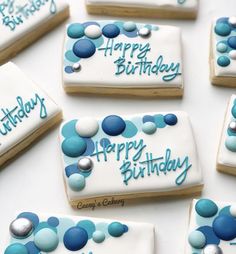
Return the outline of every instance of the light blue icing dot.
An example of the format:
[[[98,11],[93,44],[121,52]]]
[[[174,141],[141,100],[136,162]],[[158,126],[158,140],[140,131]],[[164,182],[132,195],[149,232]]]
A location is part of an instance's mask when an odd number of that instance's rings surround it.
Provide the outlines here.
[[[88,220],[83,220],[81,221],[76,225],[84,229],[84,231],[85,229],[88,235],[88,237],[90,240],[93,236],[93,234],[95,231],[96,230],[95,225],[92,221]]]
[[[221,53],[223,53],[227,52],[228,48],[227,44],[223,43],[224,42],[219,42],[217,45],[217,51]]]
[[[114,24],[108,24],[104,26],[102,30],[104,36],[108,38],[113,38],[117,37],[120,33],[120,30],[118,26]]]
[[[68,180],[69,187],[74,191],[80,191],[84,189],[86,184],[85,177],[83,175],[77,173],[70,175],[70,176]]]
[[[156,124],[152,122],[145,122],[143,125],[142,129],[144,133],[149,134],[147,135],[151,135],[155,133],[157,129],[156,126]]]
[[[128,32],[132,32],[132,31],[136,30],[137,27],[135,23],[131,21],[127,21],[129,22],[125,22],[123,25],[123,29]]]
[[[95,54],[96,50],[96,48],[94,44],[91,40],[85,39],[80,39],[75,43],[73,47],[73,51],[76,56],[80,58],[89,58]]]
[[[189,234],[188,240],[190,244],[193,248],[199,249],[203,248],[206,244],[206,238],[202,232],[198,231],[194,231]]]
[[[95,231],[92,236],[94,242],[98,243],[102,243],[105,239],[105,234],[101,231]]]
[[[220,36],[228,36],[231,32],[231,28],[229,24],[227,23],[217,23],[215,27],[215,33]]]
[[[104,41],[104,39],[102,36],[97,39],[92,39],[92,41],[94,44],[96,48],[98,48],[103,45]]]
[[[148,30],[152,30],[152,25],[148,24],[147,24],[143,27],[150,29]]]
[[[78,135],[76,131],[75,126],[77,122],[77,120],[72,120],[70,121],[63,125],[65,126],[62,127],[61,134],[66,138],[70,138],[68,137],[76,136]]]
[[[232,36],[228,38],[228,44],[231,48],[236,49],[236,36]]]
[[[107,138],[102,138],[100,141],[100,145],[104,148],[105,148],[110,144],[110,140]]]
[[[236,152],[236,137],[234,136],[228,136],[226,139],[225,144],[226,148],[232,152]]]
[[[106,238],[109,238],[110,236],[108,230],[108,224],[104,222],[100,222],[96,224],[96,231],[101,231],[105,234]]]
[[[49,217],[47,221],[48,225],[52,227],[57,227],[59,224],[59,219],[56,217]]]
[[[199,215],[206,218],[213,217],[218,212],[218,208],[217,206],[212,200],[208,199],[201,199],[199,200],[198,200],[195,206],[195,209],[198,214]]]
[[[72,67],[73,66],[66,66],[64,70],[65,70],[65,72],[69,74],[74,73],[74,71]]]
[[[76,38],[80,38],[84,36],[84,29],[85,29],[83,25],[79,23],[75,23],[70,25],[69,26],[67,30],[67,32],[68,36],[75,39]]]
[[[231,110],[231,112],[235,119],[236,117],[236,105],[234,105]]]
[[[122,224],[118,222],[115,222],[111,223],[108,227],[108,231],[111,236],[115,237],[119,237],[123,235],[124,233],[124,228],[123,224]]]
[[[63,238],[65,233],[68,229],[69,228],[73,227],[75,226],[75,222],[72,219],[68,218],[59,218],[59,226],[57,227],[59,239],[61,243],[63,240]]]
[[[35,236],[34,238],[34,242],[35,244],[41,251],[48,252],[54,251],[57,247],[59,242],[59,239],[57,235],[53,230],[45,228],[45,229],[40,230]]]
[[[218,65],[222,67],[227,67],[230,63],[230,59],[226,56],[220,56],[217,60]]]
[[[135,136],[137,134],[138,130],[137,128],[131,121],[127,120],[125,121],[126,125],[124,132],[123,130],[122,136],[126,138],[131,138]]]
[[[79,58],[74,54],[72,50],[70,50],[65,53],[65,58],[71,62],[73,62],[74,63],[79,61],[81,59]]]
[[[62,150],[65,155],[72,157],[77,157],[81,155],[85,152],[87,147],[86,143],[84,139],[78,136],[75,136],[68,138],[63,141],[62,146]]]
[[[164,120],[164,116],[161,114],[156,114],[158,115],[154,115],[155,123],[157,128],[162,128],[166,127],[166,124]]]
[[[29,254],[29,253],[26,247],[22,244],[18,243],[14,243],[14,244],[9,245],[6,249],[4,253],[5,254]]]
[[[149,115],[145,115],[144,117],[143,115],[143,123],[147,122],[151,122],[155,123],[155,120],[154,116]]]
[[[44,222],[40,222],[36,229],[35,229],[33,233],[34,235],[41,230],[45,228],[49,228],[55,232],[56,233],[57,233],[57,229],[54,227],[50,226],[47,222],[43,221]]]

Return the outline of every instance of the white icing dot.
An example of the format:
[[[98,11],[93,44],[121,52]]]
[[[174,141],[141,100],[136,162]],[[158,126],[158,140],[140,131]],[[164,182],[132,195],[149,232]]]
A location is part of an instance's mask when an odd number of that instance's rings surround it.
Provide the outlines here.
[[[232,60],[236,60],[236,50],[231,50],[229,53],[229,55]]]
[[[89,25],[89,26],[85,28],[84,32],[87,37],[92,39],[96,39],[100,37],[102,34],[101,28],[99,26],[95,25]]]
[[[81,137],[85,137],[89,138],[95,135],[97,132],[99,128],[99,126],[97,120],[93,118],[89,117],[86,117],[79,119],[76,124],[76,128],[75,126],[77,132]]]
[[[140,32],[138,32],[141,37],[147,37],[151,34],[151,30],[149,28],[145,27],[142,28],[138,31]]]
[[[233,16],[229,18],[229,23],[234,26],[236,26],[236,16]]]
[[[234,217],[236,217],[236,205],[232,205],[231,207],[230,205],[230,214]]]

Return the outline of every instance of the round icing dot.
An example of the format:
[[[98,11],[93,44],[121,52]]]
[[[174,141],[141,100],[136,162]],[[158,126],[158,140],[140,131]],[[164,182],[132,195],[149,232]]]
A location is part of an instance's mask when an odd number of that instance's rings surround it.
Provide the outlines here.
[[[28,249],[27,251],[27,247],[22,244],[18,243],[14,243],[10,245],[6,248],[6,249],[4,253],[5,254],[29,254]]]
[[[120,30],[118,26],[114,24],[108,24],[104,26],[102,30],[103,35],[108,38],[114,38],[118,36],[120,34]]]
[[[80,191],[85,188],[86,183],[85,178],[83,175],[76,173],[71,175],[70,174],[68,181],[68,183],[70,187],[73,191]]]
[[[236,49],[236,36],[233,36],[229,37],[227,43],[228,41],[228,44],[231,48]]]
[[[17,217],[18,218],[25,218],[29,219],[33,224],[35,229],[38,225],[39,223],[39,216],[38,218],[37,214],[29,212],[22,212],[24,213],[20,213]]]
[[[196,231],[191,232],[189,235],[188,240],[190,244],[193,248],[199,249],[203,248],[206,244],[206,239],[203,233],[199,231],[196,230]]]
[[[129,22],[125,22],[123,25],[123,29],[128,32],[134,32],[132,31],[136,30],[137,27],[135,23],[131,21],[127,21]]]
[[[164,120],[166,124],[172,126],[177,124],[178,120],[176,115],[174,114],[168,114],[164,116]]]
[[[118,222],[115,222],[111,223],[108,227],[108,231],[111,236],[115,237],[119,237],[123,235],[124,233],[124,228],[123,224],[122,224]]]
[[[102,34],[101,28],[99,26],[95,25],[90,25],[86,27],[84,31],[85,34],[88,38],[95,39],[99,38]]]
[[[236,132],[236,121],[231,121],[228,128],[232,131],[235,132]]]
[[[92,237],[94,242],[98,243],[102,243],[105,239],[105,234],[101,231],[96,231],[94,232]]]
[[[199,215],[206,218],[213,217],[218,212],[218,208],[217,206],[212,200],[208,199],[201,199],[198,201],[197,202],[195,206],[195,209],[198,214]]]
[[[63,141],[62,145],[62,149],[64,154],[70,157],[77,157],[83,154],[86,150],[87,146],[85,140],[82,138],[77,136],[73,136],[73,137],[68,138]]]
[[[93,42],[87,39],[81,39],[76,42],[73,47],[73,51],[76,56],[82,58],[88,58],[92,56],[93,56],[96,51],[96,48]]]
[[[215,32],[217,35],[224,36],[228,36],[231,32],[231,28],[229,24],[227,23],[217,23],[215,27]]]
[[[229,208],[230,214],[234,217],[236,217],[236,205],[234,205],[230,206],[230,210]]]
[[[221,53],[223,53],[227,52],[228,48],[227,44],[223,43],[224,42],[219,42],[217,45],[217,51]]]
[[[236,105],[234,105],[231,111],[231,112],[235,119],[236,117]]]
[[[80,38],[84,36],[84,26],[78,23],[76,23],[69,25],[69,27],[67,29],[67,33],[69,37],[76,39],[76,38]]]
[[[232,152],[236,152],[236,137],[234,136],[228,136],[226,139],[225,144],[226,148]]]
[[[59,224],[59,219],[56,217],[51,217],[49,218],[48,218],[47,222],[49,226],[53,227],[57,227]]]
[[[139,28],[138,34],[142,37],[149,37],[151,33],[151,31],[148,27],[144,27],[140,29]]]
[[[76,72],[80,71],[81,67],[81,64],[79,63],[74,63],[72,67],[74,72]]]
[[[102,123],[102,128],[105,133],[111,136],[117,136],[121,134],[125,129],[126,125],[124,120],[120,117],[116,115],[110,115],[105,118]]]
[[[83,117],[85,118],[80,118],[77,122],[75,127],[77,132],[81,137],[85,137],[89,138],[94,136],[98,131],[99,127],[98,123],[96,119],[91,117]]]
[[[34,227],[32,222],[29,219],[25,218],[17,218],[17,219],[13,221],[10,225],[9,229],[11,234],[14,238],[19,238],[19,239],[28,237],[32,232]]]
[[[152,122],[145,122],[143,125],[142,130],[143,132],[149,135],[151,135],[155,133],[157,129],[156,126],[156,124]]]
[[[89,172],[91,171],[93,167],[93,163],[91,159],[87,157],[85,157],[80,159],[79,158],[78,164],[78,168],[83,172]]]
[[[213,229],[216,235],[221,239],[227,241],[233,240],[236,236],[236,223],[235,219],[231,216],[225,215],[221,215],[217,217],[216,217],[214,221],[213,222]]]
[[[90,239],[91,239],[93,234],[96,230],[96,227],[93,221],[89,220],[82,220],[76,225],[82,228],[87,232],[89,240]]]
[[[236,25],[236,16],[231,16],[233,17],[230,17],[228,21],[229,23],[230,24],[235,27]]]
[[[220,56],[217,60],[218,65],[222,67],[227,67],[230,63],[230,59],[226,56]]]
[[[229,57],[233,60],[236,60],[236,50],[231,50],[229,53]]]
[[[223,253],[220,247],[217,245],[209,244],[211,245],[208,245],[203,249],[202,254],[223,254]]]
[[[64,235],[63,241],[66,248],[71,251],[77,251],[81,249],[87,244],[88,240],[88,235],[86,231],[82,228],[78,226],[77,227],[73,227],[67,230]]]
[[[127,138],[131,138],[135,136],[137,134],[138,130],[134,123],[131,121],[126,120],[125,122],[126,126],[126,127],[123,133],[122,134],[123,137]]]
[[[59,241],[59,239],[56,233],[51,229],[47,228],[44,228],[40,230],[35,234],[34,241],[35,245],[42,251],[45,252],[49,252],[53,251],[57,248]]]

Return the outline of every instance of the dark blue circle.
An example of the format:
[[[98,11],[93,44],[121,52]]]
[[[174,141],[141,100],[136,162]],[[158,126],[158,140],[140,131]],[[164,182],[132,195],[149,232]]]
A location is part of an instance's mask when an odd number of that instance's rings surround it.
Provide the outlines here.
[[[228,44],[231,48],[236,49],[236,36],[233,36],[229,37],[227,43],[228,41]]]
[[[218,245],[220,243],[220,239],[218,238],[214,232],[212,227],[208,226],[203,226],[197,229],[197,230],[203,233],[206,239],[206,245],[210,244],[214,244]]]
[[[228,36],[231,32],[231,26],[227,23],[217,23],[215,26],[215,33],[220,36]]]
[[[88,235],[86,231],[82,228],[78,226],[77,227],[73,227],[67,230],[65,233],[63,240],[65,246],[68,250],[73,251],[77,251],[81,249],[87,244],[88,240]]]
[[[59,224],[59,219],[56,217],[50,217],[50,219],[49,217],[47,221],[49,226],[53,227],[57,227]]]
[[[168,114],[164,116],[164,122],[168,125],[172,126],[177,124],[178,120],[177,116],[174,114]]]
[[[103,35],[108,38],[113,38],[117,37],[120,33],[120,31],[119,27],[114,24],[108,24],[104,26],[102,30]]]
[[[96,51],[96,48],[93,42],[87,39],[81,39],[76,42],[73,47],[73,52],[77,57],[84,58],[88,58],[92,56],[93,56]]]
[[[105,133],[111,136],[117,136],[121,134],[125,129],[126,125],[125,121],[120,117],[116,115],[110,115],[105,118],[102,123],[102,128]]]

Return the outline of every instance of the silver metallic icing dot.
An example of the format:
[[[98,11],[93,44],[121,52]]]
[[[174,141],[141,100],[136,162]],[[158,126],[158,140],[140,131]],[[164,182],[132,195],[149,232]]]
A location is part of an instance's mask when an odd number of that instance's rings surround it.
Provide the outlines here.
[[[144,27],[140,29],[139,28],[138,34],[142,37],[149,37],[151,33],[151,30],[149,28],[145,27]]]
[[[79,63],[75,63],[72,68],[74,68],[72,69],[76,72],[80,71],[81,67],[81,64]]]
[[[208,245],[203,249],[202,254],[223,254],[223,252],[221,248],[217,245],[209,244],[211,245]]]
[[[229,125],[229,129],[234,132],[236,132],[236,121],[231,121]]]
[[[91,171],[93,167],[93,163],[91,159],[87,157],[83,157],[85,158],[81,158],[78,162],[78,166],[81,171],[85,172],[89,172]]]
[[[233,17],[230,17],[228,22],[233,26],[236,26],[236,16],[231,16]]]
[[[15,238],[20,239],[28,237],[32,232],[34,227],[32,222],[28,219],[24,218],[17,218],[11,223],[9,228],[11,235]]]

